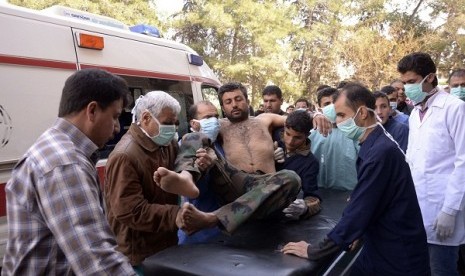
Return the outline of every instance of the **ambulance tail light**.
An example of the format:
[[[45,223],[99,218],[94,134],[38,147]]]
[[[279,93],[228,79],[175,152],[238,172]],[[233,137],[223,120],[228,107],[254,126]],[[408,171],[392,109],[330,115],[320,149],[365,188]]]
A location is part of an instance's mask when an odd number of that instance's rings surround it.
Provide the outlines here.
[[[104,38],[100,36],[93,35],[81,33],[76,33],[77,41],[79,47],[84,48],[92,49],[101,50],[104,48]]]
[[[201,56],[193,54],[188,54],[188,60],[190,64],[198,66],[202,66],[203,64],[203,58]]]

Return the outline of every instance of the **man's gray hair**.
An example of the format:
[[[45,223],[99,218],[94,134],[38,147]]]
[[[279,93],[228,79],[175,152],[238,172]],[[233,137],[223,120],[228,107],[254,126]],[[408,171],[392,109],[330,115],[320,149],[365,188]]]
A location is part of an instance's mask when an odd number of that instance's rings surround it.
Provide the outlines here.
[[[136,100],[135,105],[132,111],[133,117],[133,122],[136,122],[140,120],[142,113],[147,109],[153,116],[157,118],[164,108],[170,108],[174,113],[179,114],[181,110],[181,107],[178,101],[173,97],[167,93],[162,91],[152,91],[141,96]]]

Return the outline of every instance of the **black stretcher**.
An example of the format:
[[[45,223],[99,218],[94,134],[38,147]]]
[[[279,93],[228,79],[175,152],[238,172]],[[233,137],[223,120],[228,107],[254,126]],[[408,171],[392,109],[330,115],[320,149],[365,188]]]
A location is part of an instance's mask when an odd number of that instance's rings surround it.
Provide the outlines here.
[[[335,225],[340,218],[343,210],[347,203],[350,192],[323,189],[319,190],[322,200],[322,211],[317,215],[309,219],[300,221],[278,220],[262,220],[250,221],[243,225],[232,235],[221,234],[206,243],[189,245],[180,245],[168,248],[146,259],[143,264],[145,275],[202,275],[206,276],[249,275],[257,276],[266,275],[340,275],[350,264],[357,252],[335,254],[317,262],[299,258],[295,256],[282,254],[279,250],[288,242],[295,242],[304,240],[312,244],[318,244]],[[329,267],[332,271],[327,271]]]

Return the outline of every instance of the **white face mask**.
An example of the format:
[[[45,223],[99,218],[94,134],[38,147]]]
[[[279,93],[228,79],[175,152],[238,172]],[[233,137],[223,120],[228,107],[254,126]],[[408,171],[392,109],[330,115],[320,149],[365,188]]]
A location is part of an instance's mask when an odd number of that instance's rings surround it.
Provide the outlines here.
[[[389,102],[390,106],[393,111],[397,109],[397,102]]]
[[[205,133],[210,139],[213,142],[215,142],[219,133],[220,129],[219,119],[215,117],[211,117],[209,118],[198,120],[194,119],[192,120],[199,123],[201,127],[199,132]]]

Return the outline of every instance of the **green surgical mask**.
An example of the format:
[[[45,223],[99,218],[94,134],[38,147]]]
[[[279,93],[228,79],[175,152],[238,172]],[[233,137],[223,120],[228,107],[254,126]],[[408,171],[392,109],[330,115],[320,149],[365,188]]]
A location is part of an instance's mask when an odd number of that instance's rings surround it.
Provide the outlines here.
[[[422,103],[426,96],[432,95],[436,91],[434,90],[428,93],[422,91],[422,86],[424,82],[429,75],[426,75],[420,83],[406,84],[404,85],[405,91],[405,93],[409,99],[413,101],[415,104]]]
[[[367,127],[363,127],[356,125],[354,118],[356,118],[359,113],[361,107],[359,107],[356,113],[353,117],[349,118],[338,124],[337,123],[337,128],[342,131],[345,136],[350,139],[355,141],[360,139],[368,128],[376,127],[377,123]],[[367,109],[375,114],[374,110],[370,108],[367,108]]]
[[[160,146],[165,146],[169,144],[175,137],[176,133],[176,127],[173,123],[173,125],[164,125],[162,124],[149,112],[153,119],[155,120],[158,125],[159,132],[158,134],[154,136],[150,136],[144,131],[149,138],[155,143]]]
[[[333,124],[336,120],[336,113],[335,109],[334,104],[332,104],[325,106],[322,110],[322,112],[326,118],[327,117]]]
[[[464,99],[465,97],[465,87],[459,86],[458,87],[454,87],[450,89],[451,96],[452,95],[453,95],[462,99]]]

